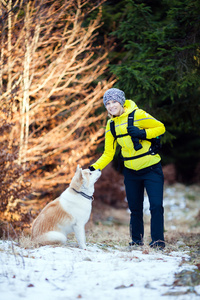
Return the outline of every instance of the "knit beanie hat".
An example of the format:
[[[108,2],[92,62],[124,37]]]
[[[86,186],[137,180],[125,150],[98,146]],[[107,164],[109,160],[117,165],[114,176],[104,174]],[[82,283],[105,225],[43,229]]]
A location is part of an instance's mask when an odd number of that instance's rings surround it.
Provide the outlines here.
[[[112,88],[108,90],[107,90],[104,95],[103,98],[103,102],[106,107],[106,103],[111,100],[114,100],[118,102],[123,106],[125,102],[125,93],[121,90],[116,88]]]

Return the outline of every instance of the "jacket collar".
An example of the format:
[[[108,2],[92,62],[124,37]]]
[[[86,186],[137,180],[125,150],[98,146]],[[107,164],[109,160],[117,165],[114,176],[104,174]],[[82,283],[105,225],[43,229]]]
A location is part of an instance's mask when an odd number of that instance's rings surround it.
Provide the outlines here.
[[[126,100],[124,106],[124,108],[125,112],[121,115],[118,117],[128,116],[133,110],[138,109],[138,107],[134,101],[132,100]],[[110,119],[113,120],[116,118],[116,117],[112,118]]]

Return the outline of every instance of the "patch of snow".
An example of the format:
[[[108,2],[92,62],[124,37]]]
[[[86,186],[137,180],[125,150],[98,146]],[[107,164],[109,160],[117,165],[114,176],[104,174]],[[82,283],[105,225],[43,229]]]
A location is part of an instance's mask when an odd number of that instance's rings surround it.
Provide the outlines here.
[[[24,298],[31,300],[41,299],[44,300],[72,300],[80,298],[90,300],[119,300],[123,299],[130,300],[134,299],[149,300],[159,299],[170,300],[175,299],[194,300],[199,299],[200,293],[200,286],[195,287],[195,293],[184,294],[188,289],[188,287],[173,287],[174,278],[174,274],[184,269],[193,269],[194,267],[184,264],[180,264],[182,260],[186,261],[190,258],[185,252],[174,252],[167,254],[163,252],[153,251],[146,253],[138,250],[120,249],[119,246],[117,250],[110,247],[104,247],[104,245],[90,244],[86,250],[69,247],[56,247],[48,246],[32,249],[26,249],[19,247],[10,241],[0,241],[0,291],[1,299],[12,300],[18,300]],[[176,291],[181,291],[184,295],[174,298],[169,294]]]

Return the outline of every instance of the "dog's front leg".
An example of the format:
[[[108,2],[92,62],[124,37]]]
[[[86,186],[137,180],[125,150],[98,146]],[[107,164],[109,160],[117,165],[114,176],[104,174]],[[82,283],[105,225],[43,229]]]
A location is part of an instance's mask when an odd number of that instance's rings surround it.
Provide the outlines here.
[[[77,223],[75,226],[74,224],[74,230],[76,238],[78,242],[80,248],[85,249],[86,249],[86,242],[85,233],[85,229],[83,224],[78,225]]]

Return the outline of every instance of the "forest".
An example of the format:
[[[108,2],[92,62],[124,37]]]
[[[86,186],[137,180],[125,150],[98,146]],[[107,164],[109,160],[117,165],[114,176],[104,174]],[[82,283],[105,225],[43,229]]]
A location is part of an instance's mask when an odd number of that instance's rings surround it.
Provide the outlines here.
[[[22,228],[29,227],[31,222],[43,205],[59,194],[69,183],[76,169],[77,163],[85,169],[102,154],[104,143],[104,131],[107,119],[107,114],[103,105],[103,95],[108,88],[115,87],[122,89],[126,93],[126,98],[134,100],[140,108],[144,109],[164,123],[166,128],[166,133],[162,139],[161,155],[163,166],[173,165],[175,172],[175,181],[188,185],[196,184],[200,182],[200,61],[200,2],[196,0],[145,0],[125,0],[115,1],[97,0],[93,1],[83,0],[0,0],[0,101],[1,105],[0,116],[0,220],[12,224],[13,228]],[[97,199],[110,205],[123,206],[124,193],[116,188],[122,180],[113,163],[97,189]],[[102,196],[99,191],[103,189],[108,192]],[[115,183],[110,182],[110,175]]]

